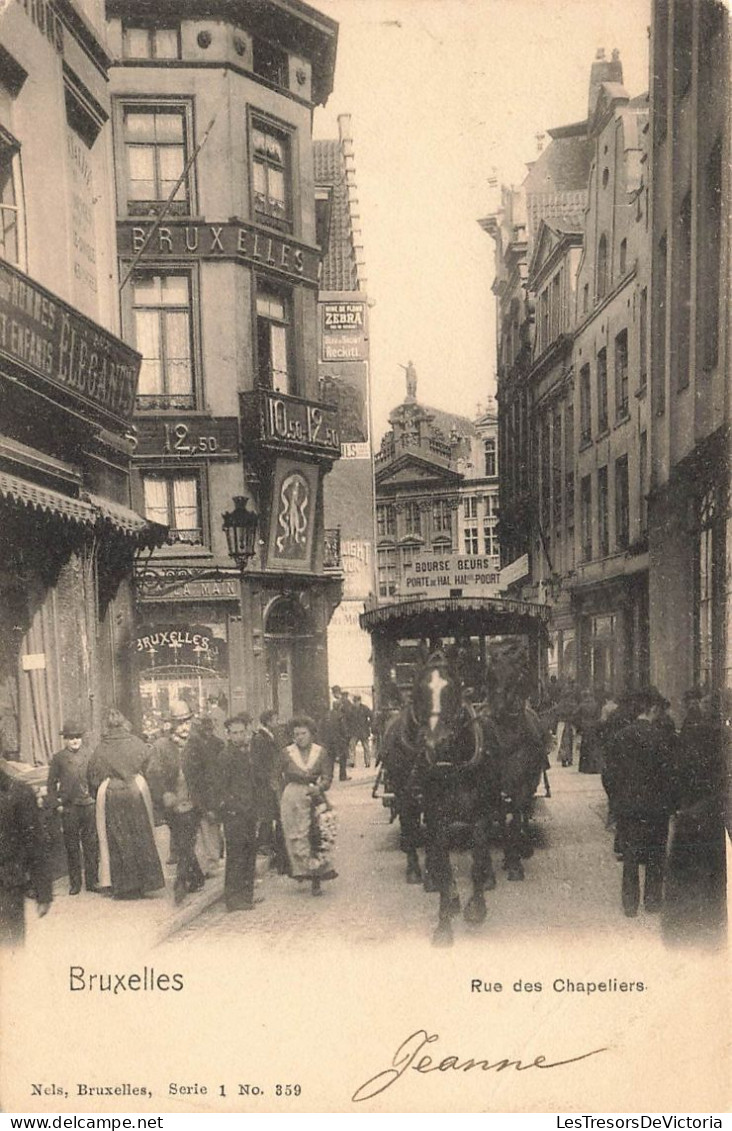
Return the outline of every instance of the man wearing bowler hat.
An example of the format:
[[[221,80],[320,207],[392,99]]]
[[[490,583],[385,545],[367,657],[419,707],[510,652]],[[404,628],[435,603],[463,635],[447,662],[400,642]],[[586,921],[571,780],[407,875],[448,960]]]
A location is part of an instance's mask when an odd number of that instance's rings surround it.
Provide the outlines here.
[[[672,758],[667,735],[658,723],[658,717],[663,709],[664,699],[655,687],[645,687],[635,694],[635,719],[617,731],[610,740],[611,753],[607,768],[611,771],[613,808],[617,815],[623,854],[622,904],[626,917],[637,916],[640,900],[640,865],[645,864],[644,902],[645,912],[659,912],[662,899],[665,857],[669,818],[673,810],[674,782]]]
[[[186,702],[175,702],[171,707],[169,714],[171,729],[169,734],[158,739],[154,744],[146,773],[155,809],[170,827],[171,853],[178,865],[174,887],[175,904],[182,902],[187,894],[198,890],[204,886],[204,875],[196,857],[195,847],[200,817],[200,812],[192,800],[189,785],[190,768],[185,749],[190,736],[192,711]]]
[[[96,891],[98,884],[98,848],[94,799],[91,794],[88,778],[88,764],[91,751],[83,744],[84,728],[78,720],[67,719],[61,731],[65,746],[53,756],[49,768],[46,805],[60,813],[68,867],[70,896],[80,893],[82,882],[82,859],[87,891]]]

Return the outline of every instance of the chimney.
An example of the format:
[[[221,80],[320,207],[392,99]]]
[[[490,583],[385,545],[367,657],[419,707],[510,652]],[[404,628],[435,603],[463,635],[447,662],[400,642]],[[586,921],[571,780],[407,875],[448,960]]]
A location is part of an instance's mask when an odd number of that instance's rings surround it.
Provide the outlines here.
[[[608,61],[604,48],[598,48],[595,60],[592,64],[590,78],[588,104],[588,120],[593,119],[601,85],[606,82],[623,84],[623,71],[618,48],[612,50],[612,58]]]

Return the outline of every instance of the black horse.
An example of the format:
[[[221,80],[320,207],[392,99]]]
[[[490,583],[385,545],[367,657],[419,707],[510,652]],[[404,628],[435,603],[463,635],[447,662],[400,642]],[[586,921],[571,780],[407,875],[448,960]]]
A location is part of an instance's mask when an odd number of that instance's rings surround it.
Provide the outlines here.
[[[433,939],[438,945],[452,942],[451,917],[460,907],[450,862],[450,845],[455,825],[466,829],[472,854],[472,895],[463,912],[467,921],[478,923],[486,918],[484,891],[496,885],[489,849],[492,777],[483,766],[483,729],[471,705],[463,700],[461,684],[441,654],[431,657],[416,679],[411,702],[385,730],[382,755],[389,784],[395,795],[401,830],[402,846],[407,854],[407,883],[423,882],[417,849],[422,841],[425,846],[426,887],[440,895],[438,926]]]
[[[526,825],[546,757],[546,738],[535,715],[524,704],[522,679],[510,664],[491,679],[491,705],[484,704],[479,714],[464,700],[460,682],[441,654],[431,657],[415,681],[412,700],[390,724],[384,735],[382,756],[389,785],[393,791],[400,820],[402,846],[407,856],[407,883],[423,881],[417,849],[421,842],[425,847],[425,888],[440,893],[439,921],[434,940],[438,945],[452,942],[451,916],[461,908],[451,869],[449,853],[456,825],[466,831],[472,854],[472,893],[463,913],[467,922],[480,923],[487,917],[484,892],[497,886],[490,853],[490,833],[496,821],[502,829],[508,880],[524,879],[522,859],[531,853]]]

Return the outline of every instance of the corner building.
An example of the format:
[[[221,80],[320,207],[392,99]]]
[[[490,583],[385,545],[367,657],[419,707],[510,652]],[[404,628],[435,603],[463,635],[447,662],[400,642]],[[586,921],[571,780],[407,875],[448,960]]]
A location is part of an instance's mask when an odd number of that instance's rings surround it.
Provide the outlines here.
[[[174,699],[186,699],[198,711],[209,694],[223,695],[228,710],[258,712],[271,705],[284,720],[300,709],[316,715],[327,706],[327,624],[339,597],[339,581],[324,568],[323,478],[341,452],[336,409],[320,402],[317,369],[317,295],[320,255],[317,237],[312,135],[312,110],[327,99],[332,85],[337,25],[299,0],[260,3],[107,2],[110,46],[119,61],[112,72],[122,329],[143,356],[136,410],[135,492],[140,509],[169,528],[168,544],[137,569],[137,652],[144,709],[159,714]],[[243,495],[259,517],[256,553],[241,578],[230,563],[221,517]]]
[[[12,2],[4,5],[0,29],[0,469],[0,757],[13,765],[8,771],[39,785],[45,783],[46,765],[60,745],[63,717],[77,717],[92,741],[98,737],[104,710],[113,703],[134,716],[136,696],[132,639],[134,616],[131,581],[134,554],[165,534],[130,509],[130,430],[140,363],[139,355],[121,340],[118,314],[108,70],[110,65],[102,7],[95,2]]]

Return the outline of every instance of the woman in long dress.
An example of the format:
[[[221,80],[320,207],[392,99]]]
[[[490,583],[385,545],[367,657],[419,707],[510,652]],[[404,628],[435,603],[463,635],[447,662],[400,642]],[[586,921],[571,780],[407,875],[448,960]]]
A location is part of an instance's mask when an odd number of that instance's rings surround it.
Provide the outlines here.
[[[96,814],[100,853],[100,887],[110,887],[115,898],[135,898],[164,887],[165,881],[153,834],[152,802],[143,771],[149,750],[141,740],[130,733],[126,719],[113,707],[108,713],[105,733],[89,762],[89,782],[96,795]]]
[[[283,751],[282,771],[285,784],[281,802],[281,822],[293,879],[301,881],[307,879],[311,880],[313,896],[322,895],[321,880],[336,878],[332,860],[334,844],[334,825],[332,809],[324,796],[333,779],[333,763],[325,748],[314,742],[315,724],[309,717],[303,716],[292,720],[293,743]]]

